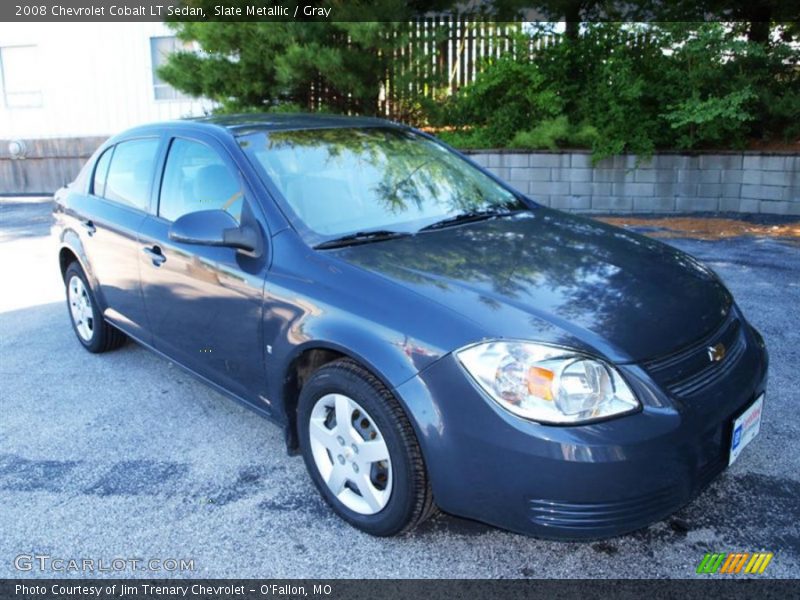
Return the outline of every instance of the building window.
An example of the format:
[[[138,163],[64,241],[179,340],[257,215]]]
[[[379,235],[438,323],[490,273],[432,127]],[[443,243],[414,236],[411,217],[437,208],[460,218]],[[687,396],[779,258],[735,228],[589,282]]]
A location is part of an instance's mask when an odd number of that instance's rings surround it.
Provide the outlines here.
[[[150,38],[150,43],[154,96],[155,100],[184,100],[190,97],[177,90],[158,76],[157,69],[166,63],[170,55],[177,51],[191,49],[191,45],[185,43],[172,36],[159,36]]]
[[[38,46],[10,46],[0,48],[0,75],[6,108],[34,108],[42,106],[42,94],[39,76],[40,70],[38,56]]]

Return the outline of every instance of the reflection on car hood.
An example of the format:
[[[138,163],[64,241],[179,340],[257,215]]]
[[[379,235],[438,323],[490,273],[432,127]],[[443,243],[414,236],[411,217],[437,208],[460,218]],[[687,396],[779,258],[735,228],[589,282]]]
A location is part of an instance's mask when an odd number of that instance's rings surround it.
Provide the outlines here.
[[[686,254],[661,243],[602,223],[545,208],[518,215],[419,234],[412,237],[338,249],[336,257],[392,280],[424,296],[448,306],[483,326],[490,336],[526,339],[549,339],[540,330],[553,326],[613,359],[637,361],[666,354],[701,338],[718,324],[730,308],[732,297],[712,273]]]

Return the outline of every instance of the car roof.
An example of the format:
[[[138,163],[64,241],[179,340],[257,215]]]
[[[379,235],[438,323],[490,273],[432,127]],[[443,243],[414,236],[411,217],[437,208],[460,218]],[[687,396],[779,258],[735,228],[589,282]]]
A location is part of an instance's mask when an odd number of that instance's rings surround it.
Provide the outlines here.
[[[348,128],[371,127],[403,127],[385,119],[365,117],[356,117],[322,114],[254,113],[219,115],[160,122],[138,126],[114,136],[115,139],[122,139],[140,135],[153,135],[167,128],[181,130],[199,130],[219,134],[224,132],[230,135],[237,136],[264,131],[278,131],[310,129]]]
[[[366,117],[358,117],[324,114],[284,113],[244,113],[246,114],[218,115],[189,119],[190,122],[205,123],[225,128],[232,131],[236,135],[240,135],[245,132],[325,128],[370,127],[383,126],[396,126],[392,122],[383,119]]]

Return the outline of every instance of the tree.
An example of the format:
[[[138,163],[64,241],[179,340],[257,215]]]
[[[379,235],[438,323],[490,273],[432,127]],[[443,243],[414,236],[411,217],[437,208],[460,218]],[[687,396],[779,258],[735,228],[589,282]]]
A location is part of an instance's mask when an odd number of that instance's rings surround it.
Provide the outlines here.
[[[201,52],[183,51],[173,54],[158,73],[163,79],[178,89],[197,96],[204,96],[219,102],[223,111],[300,109],[307,110],[320,109],[369,115],[377,114],[383,85],[397,58],[398,50],[410,44],[410,22],[416,15],[449,5],[447,0],[421,0],[411,3],[389,0],[344,3],[331,0],[317,4],[336,6],[337,21],[324,20],[253,22],[174,22],[170,24],[179,39],[196,43]],[[404,76],[422,76],[413,64],[426,58],[420,53],[406,53],[406,70],[394,72],[396,88],[402,85]],[[207,14],[213,14],[214,0],[184,0],[184,4],[204,8]],[[323,106],[312,105],[312,86],[323,100]],[[246,0],[236,0],[227,5],[244,8],[250,3]]]

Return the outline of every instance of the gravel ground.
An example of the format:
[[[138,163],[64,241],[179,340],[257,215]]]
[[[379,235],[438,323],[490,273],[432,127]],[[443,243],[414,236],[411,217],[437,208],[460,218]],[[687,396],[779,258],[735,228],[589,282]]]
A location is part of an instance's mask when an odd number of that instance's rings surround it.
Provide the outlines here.
[[[700,258],[721,274],[746,314],[765,336],[773,359],[762,433],[740,458],[696,500],[669,519],[631,535],[585,544],[544,542],[442,514],[406,538],[378,539],[359,533],[332,515],[314,490],[300,459],[286,457],[280,429],[192,379],[167,361],[132,343],[118,351],[98,356],[82,351],[69,325],[49,225],[49,202],[34,199],[0,200],[0,430],[0,577],[20,577],[12,562],[20,554],[44,554],[60,558],[125,558],[194,559],[195,571],[181,573],[124,572],[121,576],[281,577],[511,577],[692,577],[704,552],[771,551],[776,554],[764,577],[800,577],[800,420],[798,416],[800,345],[800,246],[794,241],[765,236],[734,237],[722,240],[672,239],[668,241]],[[27,576],[62,576],[52,572],[29,572]]]

